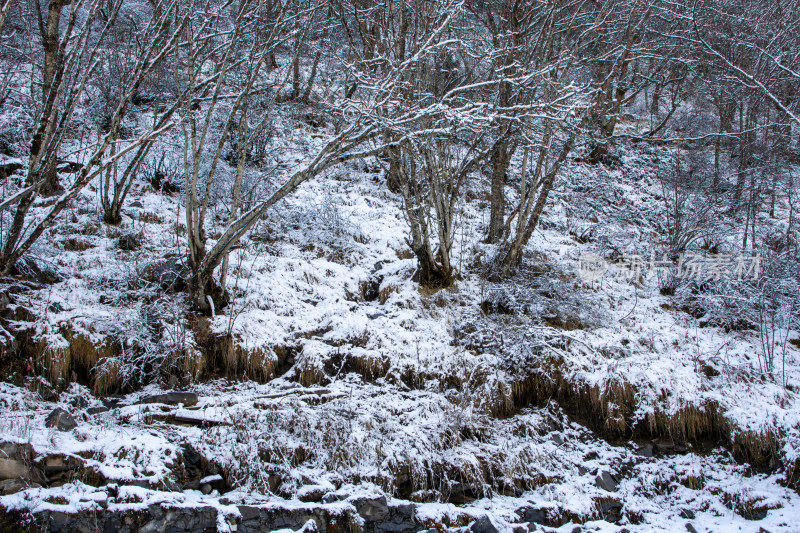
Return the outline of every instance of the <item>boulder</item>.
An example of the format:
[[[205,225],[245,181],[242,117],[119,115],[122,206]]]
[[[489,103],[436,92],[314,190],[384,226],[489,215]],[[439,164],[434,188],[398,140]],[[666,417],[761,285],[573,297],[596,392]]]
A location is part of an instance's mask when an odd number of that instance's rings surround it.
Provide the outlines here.
[[[618,489],[618,484],[616,480],[610,473],[606,471],[601,471],[598,475],[595,480],[596,486],[609,492],[616,492]]]
[[[18,478],[14,479],[7,479],[0,481],[0,495],[8,495],[16,493],[29,488],[38,488],[42,486],[37,483],[30,482],[22,478]]]
[[[172,391],[170,392],[148,396],[143,398],[138,402],[141,404],[158,403],[170,405],[175,405],[182,404],[187,407],[196,405],[198,402],[198,398],[197,394],[189,392],[180,392]]]
[[[47,428],[55,428],[60,431],[70,431],[76,427],[77,425],[71,414],[61,408],[56,408],[47,416],[45,424]]]
[[[357,499],[353,501],[353,503],[359,515],[367,522],[371,522],[384,519],[389,513],[388,503],[386,497],[382,496],[381,497]]]
[[[24,462],[16,459],[12,459],[0,458],[0,480],[7,480],[27,477],[28,473],[28,469]]]
[[[470,532],[475,533],[499,533],[499,531],[494,525],[488,516],[485,515],[478,518],[470,527]]]

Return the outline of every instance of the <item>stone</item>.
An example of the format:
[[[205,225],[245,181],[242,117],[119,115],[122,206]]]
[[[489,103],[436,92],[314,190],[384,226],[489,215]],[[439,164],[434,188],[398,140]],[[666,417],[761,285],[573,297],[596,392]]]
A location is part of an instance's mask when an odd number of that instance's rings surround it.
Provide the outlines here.
[[[261,509],[257,507],[244,505],[239,505],[237,508],[242,517],[242,521],[248,521],[256,519],[260,516]]]
[[[71,406],[77,409],[84,409],[88,406],[89,402],[85,397],[81,396],[76,396],[69,402]]]
[[[182,404],[187,407],[196,405],[198,402],[198,398],[197,394],[189,392],[177,392],[173,391],[165,393],[149,396],[141,399],[138,403],[143,404],[154,403],[158,403],[170,405],[175,405]]]
[[[9,495],[31,488],[40,488],[41,485],[27,481],[21,478],[14,479],[7,479],[0,481],[0,495]]]
[[[13,442],[0,442],[0,458],[18,459],[24,462],[29,462],[33,456],[33,447],[29,444],[21,444]]]
[[[141,209],[144,208],[144,204],[140,201],[139,200],[135,200],[129,204],[129,207]]]
[[[543,510],[534,508],[524,508],[523,510],[517,511],[523,521],[527,522],[531,524],[537,524],[546,525],[548,521],[547,513]]]
[[[685,525],[685,527],[688,532],[689,533],[698,533],[697,531],[692,524],[687,522]]]
[[[695,514],[692,510],[686,509],[682,509],[679,514],[681,518],[688,519],[693,519],[695,518]]]
[[[61,408],[56,408],[47,416],[45,424],[47,428],[55,428],[60,431],[70,431],[76,427],[77,425],[71,414]]]
[[[23,462],[16,459],[6,459],[0,458],[0,480],[9,480],[11,479],[27,477],[28,473],[28,468]]]
[[[473,533],[499,533],[499,531],[494,525],[488,516],[485,515],[478,518],[470,527],[470,531]]]
[[[93,406],[95,407],[90,407],[86,409],[87,414],[92,415],[96,415],[104,412],[108,412],[109,408],[105,406]]]
[[[648,443],[637,449],[636,454],[642,457],[648,458],[652,458],[654,454],[654,449],[652,443]]]
[[[601,471],[598,475],[595,480],[596,486],[609,492],[616,492],[618,489],[618,485],[616,480],[610,473],[606,471]]]
[[[368,522],[381,520],[389,514],[389,510],[386,497],[380,496],[382,497],[360,499],[353,502],[359,515],[363,517]]]
[[[204,483],[200,488],[201,493],[205,495],[209,495],[213,490],[211,485],[207,483]]]

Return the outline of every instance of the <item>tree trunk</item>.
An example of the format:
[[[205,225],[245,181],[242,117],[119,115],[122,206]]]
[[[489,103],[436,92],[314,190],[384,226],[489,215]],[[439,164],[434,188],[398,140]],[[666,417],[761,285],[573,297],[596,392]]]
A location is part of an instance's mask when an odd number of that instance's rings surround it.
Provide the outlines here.
[[[63,61],[62,52],[59,45],[60,41],[59,25],[62,11],[69,4],[69,0],[53,0],[49,2],[47,19],[42,37],[42,43],[44,51],[44,65],[42,83],[42,101],[43,109],[47,110],[49,106],[59,105],[53,101],[55,95],[51,94],[54,89],[54,82],[58,71],[63,68]],[[57,158],[55,154],[45,160],[44,167],[39,170],[39,179],[44,181],[37,192],[45,196],[52,196],[63,190],[58,180],[57,165]],[[35,139],[32,151],[40,151],[46,149],[47,139],[39,139],[38,144]]]
[[[501,241],[503,237],[505,209],[505,201],[504,188],[506,180],[506,176],[514,149],[510,144],[507,139],[501,139],[497,143],[490,157],[490,163],[492,168],[490,202],[490,216],[489,229],[486,241],[488,243],[496,243]]]
[[[574,145],[574,135],[567,140],[558,157],[543,178],[535,205],[523,227],[516,235],[500,263],[499,277],[507,277],[512,275],[520,263],[524,249],[537,226],[547,202],[548,197],[554,185],[556,177],[561,166],[566,160]]]

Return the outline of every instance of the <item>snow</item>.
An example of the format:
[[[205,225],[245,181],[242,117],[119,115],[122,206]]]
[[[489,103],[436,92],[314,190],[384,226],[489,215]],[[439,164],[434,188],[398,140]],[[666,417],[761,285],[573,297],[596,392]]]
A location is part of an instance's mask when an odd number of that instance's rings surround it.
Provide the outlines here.
[[[41,401],[23,387],[0,382],[0,430],[6,440],[31,443],[39,456],[57,453],[80,458],[121,490],[109,509],[143,508],[153,503],[186,506],[212,505],[227,517],[239,512],[219,496],[162,490],[182,444],[190,443],[207,458],[218,462],[238,487],[227,500],[292,508],[317,492],[340,493],[348,498],[384,494],[401,501],[395,479],[406,468],[418,495],[444,500],[465,479],[481,489],[468,504],[425,502],[416,509],[418,520],[455,524],[487,514],[500,531],[513,531],[519,508],[530,507],[590,520],[583,527],[595,531],[677,531],[689,521],[697,531],[799,531],[800,495],[782,486],[783,471],[764,475],[737,463],[722,449],[646,458],[636,455],[637,442],[607,442],[573,420],[556,404],[520,406],[507,416],[493,416],[492,408],[527,371],[558,361],[566,382],[602,390],[622,379],[636,390],[633,423],[656,412],[674,414],[690,406],[701,409],[713,402],[735,431],[778,434],[785,466],[800,458],[800,406],[797,393],[757,372],[758,333],[699,326],[697,319],[669,307],[654,278],[638,285],[613,278],[613,271],[597,284],[583,285],[576,274],[578,256],[587,250],[606,256],[608,242],[617,241],[621,252],[648,255],[654,223],[643,219],[639,227],[625,221],[635,203],[655,203],[657,157],[625,153],[621,160],[636,176],[569,163],[570,184],[561,184],[525,259],[549,270],[546,283],[533,275],[516,285],[486,282],[480,269],[496,250],[463,236],[483,234],[484,213],[473,201],[461,204],[453,260],[463,277],[454,287],[430,295],[410,280],[416,261],[409,259],[399,199],[387,191],[366,162],[355,162],[308,183],[274,209],[230,257],[232,304],[210,322],[214,334],[231,334],[248,351],[293,347],[296,353],[295,369],[316,370],[322,377],[304,387],[291,372],[263,384],[219,379],[189,386],[200,398],[196,408],[136,404],[140,397],[169,389],[164,382],[126,395],[118,409],[92,416],[79,413],[77,430],[63,433],[43,427],[47,413],[78,395],[90,397],[90,390],[74,384],[56,404]],[[171,325],[154,349],[163,357],[185,334],[187,346],[194,342],[191,331],[171,316],[160,289],[141,282],[147,268],[173,254],[186,254],[174,224],[183,220],[178,202],[138,183],[132,197],[145,207],[127,208],[120,228],[98,225],[96,194],[90,186],[78,198],[66,224],[52,228],[37,250],[61,272],[76,272],[62,282],[25,293],[31,307],[43,310],[34,327],[50,349],[67,347],[65,327],[99,341],[114,334],[130,345],[142,338],[148,315]],[[0,499],[6,509],[75,511],[100,505],[105,491],[75,481],[62,487],[32,488]],[[288,171],[324,141],[287,126],[274,157]],[[597,497],[623,502],[627,520],[617,525],[595,519]],[[489,294],[508,295],[524,313],[484,315],[479,307]],[[596,240],[584,244],[568,237],[567,228],[589,220],[589,212],[601,216]],[[540,320],[546,312],[575,310],[583,326],[566,332]],[[386,300],[367,302],[360,297],[360,283],[381,275]],[[143,234],[143,247],[135,253],[118,250],[115,238],[132,230]],[[366,379],[345,366],[354,360],[386,363],[386,370]],[[749,521],[730,507],[753,501],[770,509],[763,520]],[[800,382],[800,352],[789,347],[785,378],[796,388]],[[619,491],[610,493],[594,485],[602,470],[620,476]],[[163,420],[171,415],[201,419],[214,424],[204,428],[179,426]],[[90,248],[69,251],[63,241],[77,234]],[[222,218],[210,222],[209,235],[220,235]],[[597,205],[577,219],[573,211],[589,203]],[[279,475],[280,485],[271,492],[269,474]],[[611,217],[608,198],[622,199]],[[573,531],[573,521],[547,531]],[[720,372],[714,377],[702,373],[707,364]],[[601,185],[608,188],[605,198],[591,192]],[[144,294],[156,302],[157,313],[145,303]],[[695,518],[681,518],[681,510],[689,510]]]

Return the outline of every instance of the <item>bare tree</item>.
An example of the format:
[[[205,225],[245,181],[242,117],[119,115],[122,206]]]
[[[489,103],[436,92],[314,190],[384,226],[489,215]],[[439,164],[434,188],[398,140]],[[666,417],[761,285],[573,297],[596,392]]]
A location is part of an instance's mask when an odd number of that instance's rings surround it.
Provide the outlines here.
[[[116,161],[144,143],[151,141],[174,125],[166,120],[159,121],[150,129],[131,139],[123,140],[119,136],[123,119],[137,89],[154,66],[163,59],[176,42],[179,32],[170,22],[169,8],[174,6],[175,2],[164,2],[162,16],[151,18],[144,33],[151,39],[152,47],[138,58],[136,64],[122,83],[115,110],[109,118],[108,129],[87,151],[86,161],[75,179],[64,190],[49,209],[30,224],[26,224],[28,214],[41,190],[48,187],[49,169],[57,158],[76,107],[89,86],[99,64],[105,39],[116,21],[122,4],[121,0],[109,3],[98,0],[78,0],[69,4],[70,10],[65,29],[54,43],[49,41],[47,46],[57,46],[57,54],[48,56],[53,63],[47,65],[44,88],[45,102],[37,111],[35,131],[32,136],[25,188],[17,193],[10,204],[16,208],[10,227],[2,236],[2,251],[0,255],[0,272],[7,273],[50,225],[56,217],[83,188]],[[64,6],[52,8],[59,13]]]

